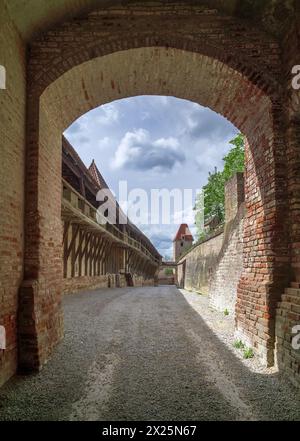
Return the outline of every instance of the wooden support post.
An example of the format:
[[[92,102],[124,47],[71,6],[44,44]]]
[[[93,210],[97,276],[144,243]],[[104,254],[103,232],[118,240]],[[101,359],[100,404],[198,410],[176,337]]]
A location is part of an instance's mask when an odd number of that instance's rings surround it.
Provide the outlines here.
[[[137,261],[135,270],[139,276],[141,274],[140,269],[141,263],[143,259],[138,255],[137,256]]]
[[[106,250],[106,249],[109,244],[108,240],[104,239],[103,242],[102,249],[99,256],[99,260],[101,267],[101,275],[105,274],[104,273],[104,258]]]
[[[91,238],[91,233],[86,232],[85,235],[85,243],[83,249],[80,253],[79,255],[79,259],[80,277],[82,274],[82,261],[83,257],[85,260],[85,264],[84,273],[86,276],[86,257],[87,251]]]
[[[114,242],[110,243],[106,249],[105,256],[106,273],[109,273],[110,271],[110,263],[111,251],[113,247],[113,243]]]
[[[72,236],[70,244],[66,247],[66,251],[64,254],[64,277],[67,277],[67,266],[69,257],[72,251],[72,255],[74,253],[74,249],[78,233],[79,233],[79,225],[72,225]],[[73,269],[71,266],[71,273]]]
[[[132,258],[133,254],[133,251],[131,250],[127,250],[126,254],[128,255],[126,257],[125,270],[127,273],[130,272],[130,262]]]
[[[92,246],[92,233],[90,233],[90,239],[88,243],[88,245],[86,249],[85,256],[85,275],[88,276],[89,270],[89,262],[90,254]]]
[[[141,268],[141,273],[144,278],[145,272],[145,271],[148,265],[149,265],[149,261],[147,260],[145,260],[145,261]]]
[[[89,266],[88,271],[89,276],[92,276],[92,256],[94,251],[95,243],[95,237],[92,232],[92,237],[90,245],[90,248],[88,254],[88,262]]]
[[[67,276],[67,259],[68,241],[68,236],[70,224],[70,222],[65,222],[64,228],[63,245],[63,277],[66,278]]]
[[[97,260],[97,256],[99,252],[99,248],[101,239],[102,238],[98,235],[96,239],[95,238],[96,243],[95,244],[95,248],[93,256],[93,272],[94,278],[96,275],[96,270]]]
[[[83,241],[84,239],[84,233],[80,228],[79,233],[79,241],[78,246],[76,251],[75,247],[76,248],[74,245],[74,251],[72,255],[72,277],[75,277],[75,266],[76,262],[81,250]]]
[[[70,224],[70,221],[65,221],[64,224],[63,242],[62,242],[64,245],[66,237],[67,236]]]
[[[100,267],[101,263],[100,256],[102,249],[104,241],[104,239],[101,235],[100,238],[98,247],[98,249],[95,261],[96,261],[96,271],[98,277],[100,274]]]

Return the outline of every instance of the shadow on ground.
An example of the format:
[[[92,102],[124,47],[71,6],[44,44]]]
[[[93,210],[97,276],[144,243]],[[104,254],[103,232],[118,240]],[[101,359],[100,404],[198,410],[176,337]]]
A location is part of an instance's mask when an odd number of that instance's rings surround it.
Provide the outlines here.
[[[251,372],[211,330],[175,287],[117,289],[87,292],[66,297],[64,301],[65,317],[65,338],[56,351],[52,359],[39,374],[27,377],[16,376],[0,390],[0,420],[300,420],[300,395],[275,375],[263,375]]]

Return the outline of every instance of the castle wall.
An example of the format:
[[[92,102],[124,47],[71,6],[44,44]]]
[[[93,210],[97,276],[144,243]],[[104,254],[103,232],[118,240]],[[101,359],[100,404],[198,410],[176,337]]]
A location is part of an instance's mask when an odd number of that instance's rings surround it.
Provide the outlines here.
[[[18,292],[20,284],[23,278],[24,228],[23,224],[24,208],[24,178],[25,144],[25,120],[26,68],[25,46],[9,17],[4,5],[1,5],[0,18],[0,65],[4,67],[6,72],[6,89],[0,89],[0,212],[0,326],[4,326],[6,331],[6,351],[0,350],[0,385],[15,373],[17,365],[17,326]]]
[[[237,288],[243,268],[243,232],[245,208],[243,203],[244,197],[244,187],[243,174],[237,174],[226,184],[225,193],[225,225],[223,229],[210,238],[204,241],[194,248],[182,259],[179,262],[177,274],[179,286],[184,286],[185,289],[196,291],[202,294],[209,295],[211,305],[217,309],[222,311],[227,310],[233,314],[235,310],[237,295]]]

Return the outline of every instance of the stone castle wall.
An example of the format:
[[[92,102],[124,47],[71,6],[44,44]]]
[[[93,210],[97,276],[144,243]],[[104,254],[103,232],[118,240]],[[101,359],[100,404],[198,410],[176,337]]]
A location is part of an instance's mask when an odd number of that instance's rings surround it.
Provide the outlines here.
[[[210,275],[213,267],[216,268],[218,256],[222,247],[223,239],[223,230],[216,235],[208,240],[193,248],[184,258],[179,261],[177,273],[178,284],[188,290],[192,290],[204,294],[209,294]]]
[[[84,276],[80,277],[68,278],[63,279],[63,294],[73,294],[85,290],[89,290],[111,288],[123,288],[127,286],[126,279],[124,274],[105,274],[107,275],[95,276]],[[141,276],[134,275],[133,278],[134,287],[149,286],[154,286],[154,279],[146,279]]]
[[[0,6],[0,64],[6,68],[6,90],[0,90],[0,157],[1,161],[0,170],[0,299],[0,325],[5,327],[7,340],[5,351],[0,350],[0,385],[6,381],[16,370],[17,364],[17,325],[18,293],[19,287],[23,279],[24,237],[24,168],[25,146],[25,116],[26,82],[26,51],[25,46],[9,17],[3,5]]]
[[[244,217],[245,211],[244,204],[242,204],[236,216],[233,220],[226,224],[223,236],[222,246],[218,255],[215,267],[211,271],[209,278],[209,284],[210,304],[217,309],[221,311],[227,310],[234,314],[236,305],[237,293],[237,288],[243,269],[243,235]]]
[[[291,288],[287,288],[278,306],[276,318],[276,362],[280,372],[284,374],[295,386],[300,388],[300,349],[293,345],[293,339],[295,344],[299,346],[300,340],[300,284],[294,283]]]
[[[243,269],[243,230],[245,209],[244,202],[244,183],[243,174],[237,174],[226,184],[225,193],[225,225],[223,229],[207,240],[192,249],[184,258],[180,260],[178,268],[178,284],[186,289],[196,291],[203,294],[209,295],[211,305],[219,310],[227,310],[234,314],[236,301],[238,283]]]

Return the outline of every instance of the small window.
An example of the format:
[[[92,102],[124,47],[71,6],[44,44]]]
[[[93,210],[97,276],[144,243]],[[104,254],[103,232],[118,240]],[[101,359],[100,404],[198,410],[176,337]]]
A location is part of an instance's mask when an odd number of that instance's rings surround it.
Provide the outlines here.
[[[182,241],[181,243],[181,247],[183,247],[184,243]]]

